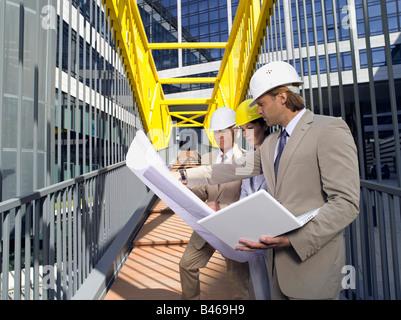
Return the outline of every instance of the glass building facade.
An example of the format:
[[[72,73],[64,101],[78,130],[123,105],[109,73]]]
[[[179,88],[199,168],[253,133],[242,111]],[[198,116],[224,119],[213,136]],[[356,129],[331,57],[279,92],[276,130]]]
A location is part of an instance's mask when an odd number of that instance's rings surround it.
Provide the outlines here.
[[[20,1],[12,1],[0,0],[0,7],[0,161],[0,201],[31,192],[36,189],[52,182],[49,169],[50,159],[54,154],[53,144],[54,140],[50,134],[54,120],[54,101],[55,91],[50,89],[54,86],[55,57],[51,49],[55,42],[55,34],[51,28],[51,18],[41,15],[42,9],[49,5],[49,1],[29,1],[22,7]]]
[[[123,160],[128,142],[132,139],[133,129],[137,126],[136,119],[137,112],[133,97],[132,90],[125,79],[124,70],[117,53],[108,20],[100,1],[81,1],[71,1],[60,10],[57,22],[56,71],[58,76],[56,88],[56,102],[55,173],[56,181],[60,181],[110,165]]]
[[[363,176],[373,177],[370,173],[379,163],[391,172],[382,177],[399,180],[400,163],[397,159],[396,142],[399,138],[401,115],[401,61],[400,57],[401,39],[401,1],[355,0],[306,0],[302,1],[282,0],[276,2],[273,15],[270,20],[259,59],[259,65],[272,60],[286,60],[293,64],[305,82],[303,94],[307,104],[315,113],[327,114],[344,117],[349,125],[359,146]]]
[[[377,157],[373,152],[375,143],[382,143],[394,136],[393,123],[389,93],[389,79],[387,71],[386,42],[385,38],[389,36],[391,63],[393,69],[396,103],[400,105],[401,95],[401,1],[393,0],[382,2],[378,0],[277,0],[274,5],[273,14],[267,23],[266,36],[260,52],[259,65],[275,60],[286,60],[293,64],[305,82],[303,93],[308,105],[314,112],[344,117],[353,131],[356,141],[360,135],[366,174]],[[231,24],[239,1],[222,0],[216,1],[170,0],[159,1],[139,0],[138,4],[144,23],[149,42],[214,42],[227,41]],[[212,77],[217,75],[219,66],[212,70],[206,70],[206,66],[222,59],[224,49],[208,50],[188,50],[153,50],[156,65],[161,74],[177,77],[196,76]],[[185,92],[212,88],[213,84],[176,84],[163,86],[165,93],[185,97]],[[389,166],[391,172],[397,173],[397,165],[393,154],[382,156],[383,161]],[[199,73],[199,68],[193,70],[187,67],[200,65],[205,72]],[[401,120],[401,107],[397,107],[398,124]],[[373,122],[377,122],[377,126],[373,127]]]
[[[101,1],[84,0],[38,1],[22,1],[0,0],[0,121],[1,127],[0,150],[0,201],[29,193],[34,190],[90,172],[122,161],[137,129],[143,126],[131,88],[126,79],[124,68],[116,51],[111,29]]]

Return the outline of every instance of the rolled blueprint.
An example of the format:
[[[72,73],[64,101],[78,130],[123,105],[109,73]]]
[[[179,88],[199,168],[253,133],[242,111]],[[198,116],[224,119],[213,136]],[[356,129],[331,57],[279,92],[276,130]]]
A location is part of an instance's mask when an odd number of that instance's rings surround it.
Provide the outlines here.
[[[139,130],[136,134],[127,154],[126,163],[128,168],[144,183],[174,212],[186,223],[206,241],[222,254],[224,257],[241,262],[247,261],[256,257],[259,252],[251,252],[239,251],[232,248],[198,224],[198,220],[215,213],[212,209],[201,200],[196,195],[173,176],[164,161],[159,155],[143,131]]]

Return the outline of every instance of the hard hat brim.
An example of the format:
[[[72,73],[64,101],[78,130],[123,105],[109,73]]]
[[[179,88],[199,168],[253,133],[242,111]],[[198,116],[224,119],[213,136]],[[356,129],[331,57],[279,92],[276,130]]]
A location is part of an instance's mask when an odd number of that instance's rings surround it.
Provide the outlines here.
[[[256,100],[257,100],[262,96],[268,92],[272,90],[269,90],[265,92],[254,98],[250,104],[249,103],[249,107],[251,107],[255,105],[256,105]]]
[[[256,101],[260,96],[256,98],[249,104],[249,107],[251,107],[255,105],[256,105]]]
[[[264,92],[257,97],[253,99],[253,100],[249,105],[249,107],[251,107],[255,105],[257,100],[262,96],[267,93],[273,90],[278,87],[284,86],[288,88],[293,92],[297,94],[300,94],[300,88],[303,84],[303,82],[299,82],[299,83],[286,84],[279,86],[275,87]]]
[[[209,127],[208,130],[210,131],[214,131],[223,130],[235,125],[235,112],[233,109],[226,107],[220,107],[215,110],[212,115],[209,123]]]
[[[234,123],[232,124],[227,126],[215,127],[209,127],[209,129],[207,130],[212,131],[218,131],[227,129],[232,127],[236,127],[236,123]]]

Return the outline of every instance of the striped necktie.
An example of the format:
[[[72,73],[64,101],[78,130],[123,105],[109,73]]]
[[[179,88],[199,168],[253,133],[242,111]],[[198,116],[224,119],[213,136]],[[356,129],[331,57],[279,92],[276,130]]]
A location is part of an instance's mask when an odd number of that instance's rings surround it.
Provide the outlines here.
[[[277,177],[279,164],[282,153],[286,144],[286,140],[289,135],[288,134],[285,129],[283,129],[279,139],[279,143],[278,147],[277,154],[274,164],[274,167],[276,180],[277,182]]]
[[[227,154],[225,153],[224,152],[221,156],[221,163],[224,163],[227,159]]]

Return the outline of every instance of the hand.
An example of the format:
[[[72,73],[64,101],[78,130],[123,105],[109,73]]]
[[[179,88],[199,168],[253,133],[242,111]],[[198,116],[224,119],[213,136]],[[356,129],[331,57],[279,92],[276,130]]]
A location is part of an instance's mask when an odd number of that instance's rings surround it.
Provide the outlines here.
[[[171,172],[174,178],[175,178],[179,181],[183,183],[185,185],[187,184],[187,182],[185,179],[184,183],[182,180],[182,176],[180,172],[178,171],[174,171],[172,172]],[[185,171],[184,172],[185,174]]]
[[[211,202],[206,201],[205,203],[211,208],[215,211],[219,211],[220,209],[219,203],[218,203],[215,201],[209,201]]]
[[[255,251],[259,250],[264,249],[278,248],[291,246],[291,243],[287,236],[283,235],[283,236],[272,237],[262,236],[260,237],[259,242],[254,242],[244,239],[240,239],[239,242],[244,245],[240,245],[236,246],[237,251],[238,250],[245,251]]]

